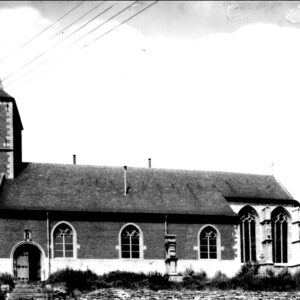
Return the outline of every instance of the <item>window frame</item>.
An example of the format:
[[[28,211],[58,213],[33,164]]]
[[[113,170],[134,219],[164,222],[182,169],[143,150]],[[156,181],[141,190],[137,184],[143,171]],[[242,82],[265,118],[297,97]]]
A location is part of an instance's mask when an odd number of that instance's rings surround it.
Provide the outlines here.
[[[238,214],[239,216],[239,230],[240,250],[239,248],[242,263],[245,263],[249,261],[256,262],[258,261],[257,255],[259,247],[259,240],[258,242],[259,234],[259,225],[260,223],[258,214],[256,210],[252,207],[248,205],[241,208]],[[253,216],[252,220],[254,220],[254,228],[255,232],[254,235],[254,239],[251,233],[253,232],[251,229],[251,222],[252,221],[248,222],[248,229],[247,236],[249,237],[248,244],[249,242],[248,249],[246,249],[245,236],[246,236],[245,231],[245,226],[242,226],[242,220],[241,220],[246,214],[251,215]],[[249,251],[248,255],[250,258],[250,260],[246,260],[246,251]],[[254,241],[254,247],[255,245],[254,252],[256,253],[253,253],[252,241]],[[253,261],[253,254],[255,255],[255,259]]]
[[[77,234],[75,229],[69,222],[65,221],[59,221],[61,222],[56,223],[51,232],[51,255],[52,259],[65,260],[72,259],[76,259],[77,257]],[[72,231],[73,240],[72,238],[73,251],[73,255],[69,257],[66,257],[65,254],[65,249],[64,252],[63,250],[64,256],[62,257],[56,257],[55,254],[55,237],[54,235],[57,228],[63,224],[67,225]],[[63,247],[65,248],[65,244]]]
[[[198,242],[198,258],[199,260],[210,261],[217,261],[221,259],[221,236],[219,231],[216,226],[215,226],[211,224],[207,224],[203,226],[202,226],[199,231],[197,236]],[[216,253],[216,258],[209,258],[211,257],[205,258],[201,258],[201,241],[200,237],[202,232],[209,227],[211,227],[214,231],[215,229],[216,237],[216,248],[217,246]],[[208,255],[209,257],[209,254]]]
[[[289,261],[289,255],[290,243],[289,234],[291,218],[289,214],[285,209],[281,207],[277,207],[272,211],[271,216],[271,221],[272,243],[272,260],[274,264],[287,264]],[[274,236],[276,236],[277,232],[276,228],[276,224],[275,220],[277,219],[277,222],[281,214],[285,218],[284,222],[281,223],[280,235],[280,239],[278,243],[280,247],[280,261],[277,261],[277,238],[276,240]],[[286,225],[286,238],[285,245],[283,244],[284,242],[283,234],[282,229],[283,231],[282,224],[285,223]],[[285,255],[287,256],[284,257],[284,249],[285,251]]]
[[[123,260],[137,260],[144,259],[144,251],[146,248],[143,244],[143,233],[140,227],[134,223],[128,223],[124,225],[123,225],[119,232],[119,243],[118,247],[119,251],[119,258]],[[131,257],[127,258],[122,257],[122,235],[123,231],[129,226],[134,226],[139,232],[139,258],[132,258],[132,254],[130,252],[130,256]]]

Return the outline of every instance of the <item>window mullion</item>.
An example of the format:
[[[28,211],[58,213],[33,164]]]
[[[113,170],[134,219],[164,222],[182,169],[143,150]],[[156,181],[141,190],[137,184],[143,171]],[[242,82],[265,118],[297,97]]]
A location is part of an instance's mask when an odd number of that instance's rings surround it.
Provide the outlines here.
[[[249,241],[249,260],[252,261],[252,252],[251,254],[252,250],[251,237],[251,221],[252,220],[248,221]]]
[[[274,221],[274,237],[273,241],[274,247],[274,262],[277,262],[277,229],[276,231],[277,225],[277,221]]]
[[[280,232],[281,244],[280,242],[281,250],[281,264],[283,261],[283,222],[281,222],[280,225]]]
[[[132,234],[130,234],[129,239],[129,249],[130,259],[132,259]]]
[[[64,259],[66,257],[65,248],[65,234],[62,234],[62,241],[63,255]]]
[[[207,238],[208,248],[207,252],[208,250],[208,259],[212,258],[211,257],[210,252],[210,237]]]
[[[243,253],[244,255],[243,259],[244,257],[244,262],[246,262],[246,249],[245,236],[246,232],[245,231],[245,222],[243,222]]]

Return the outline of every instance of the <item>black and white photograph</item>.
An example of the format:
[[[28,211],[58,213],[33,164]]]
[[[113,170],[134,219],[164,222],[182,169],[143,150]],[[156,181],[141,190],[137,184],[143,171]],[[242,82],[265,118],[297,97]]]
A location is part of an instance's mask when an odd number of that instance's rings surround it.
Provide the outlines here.
[[[0,300],[117,299],[192,299],[300,299],[300,108],[300,1],[155,1],[0,1]]]

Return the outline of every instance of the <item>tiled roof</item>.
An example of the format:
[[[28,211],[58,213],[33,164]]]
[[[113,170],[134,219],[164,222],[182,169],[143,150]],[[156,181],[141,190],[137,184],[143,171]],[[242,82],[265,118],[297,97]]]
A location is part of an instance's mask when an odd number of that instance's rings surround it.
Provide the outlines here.
[[[0,209],[22,209],[45,210],[113,212],[184,214],[218,215],[231,216],[235,215],[225,198],[230,197],[278,199],[292,199],[290,195],[284,190],[272,176],[231,173],[156,169],[142,168],[127,168],[127,184],[130,188],[129,193],[124,197],[124,167],[102,167],[75,165],[65,165],[29,163],[19,176],[12,180],[6,180],[0,195]]]
[[[0,87],[0,98],[14,98],[12,97],[8,94],[2,89]]]

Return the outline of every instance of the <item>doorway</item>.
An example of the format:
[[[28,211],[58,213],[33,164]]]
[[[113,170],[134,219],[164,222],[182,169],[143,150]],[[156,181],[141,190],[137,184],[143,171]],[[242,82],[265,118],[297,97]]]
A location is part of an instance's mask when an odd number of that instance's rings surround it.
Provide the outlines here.
[[[41,281],[41,252],[38,247],[30,243],[26,243],[21,245],[15,250],[13,259],[14,269],[14,276],[17,280],[26,282],[29,281]]]

